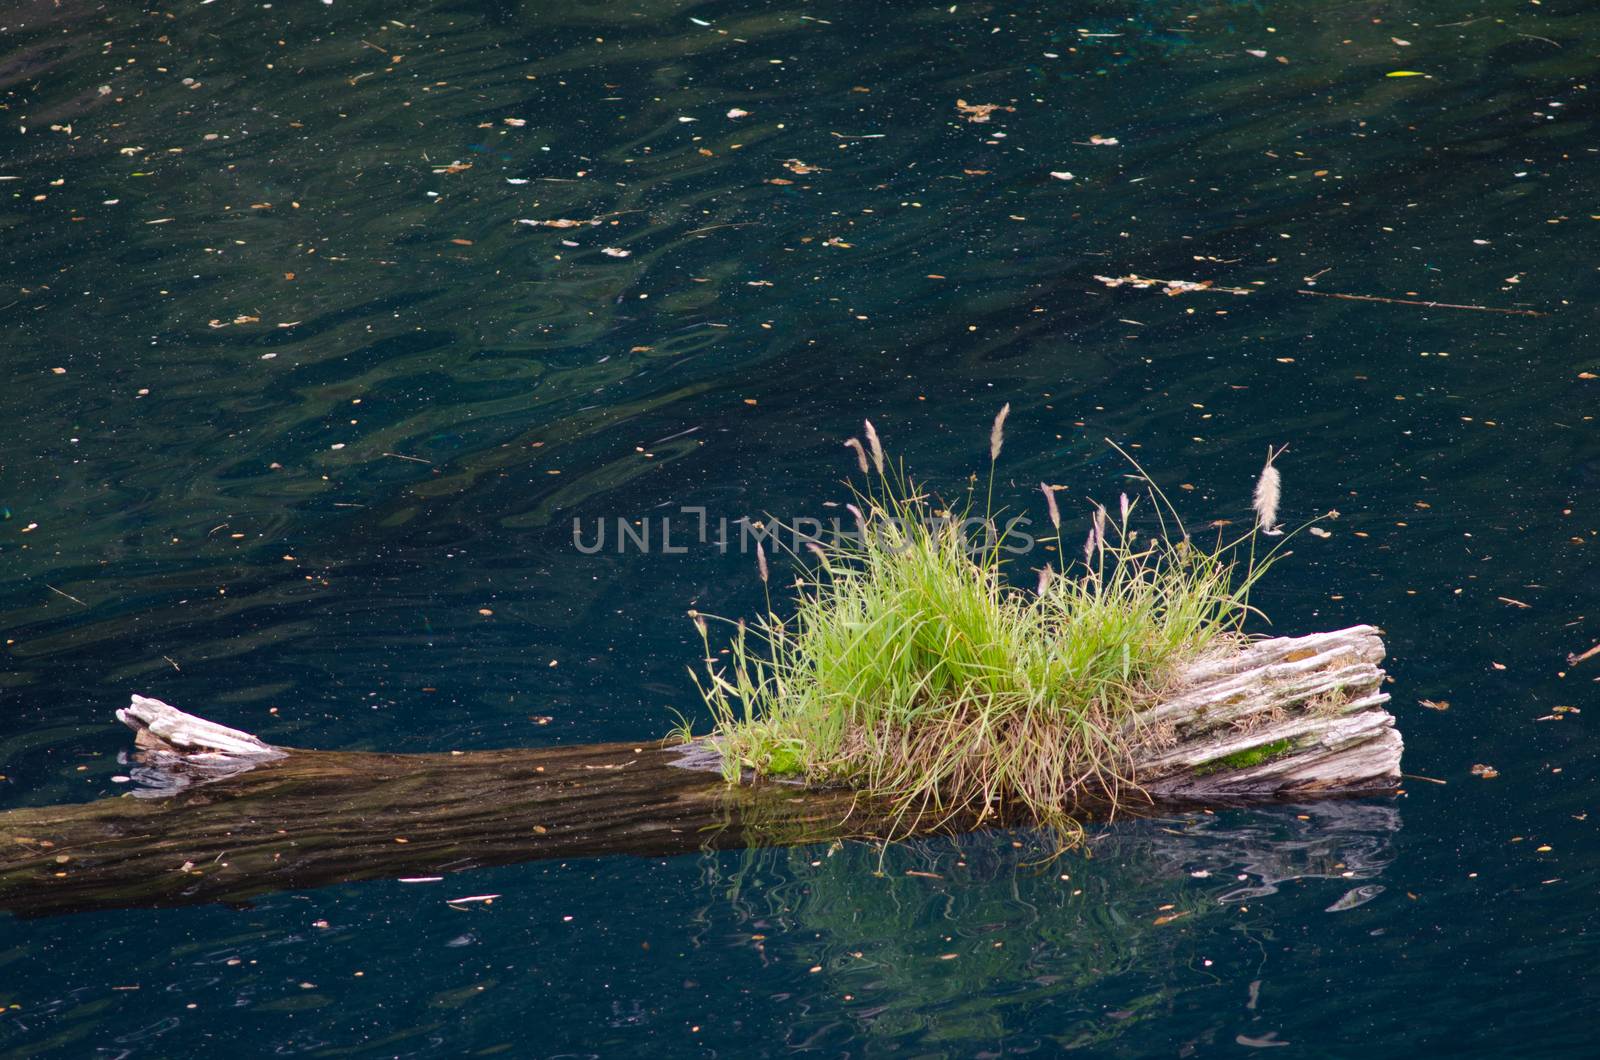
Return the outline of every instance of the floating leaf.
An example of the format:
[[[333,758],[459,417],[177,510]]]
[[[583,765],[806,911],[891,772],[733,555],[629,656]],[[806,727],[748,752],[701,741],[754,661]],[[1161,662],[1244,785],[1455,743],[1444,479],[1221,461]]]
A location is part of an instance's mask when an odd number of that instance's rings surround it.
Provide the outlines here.
[[[969,122],[976,123],[986,123],[991,120],[991,116],[995,111],[1014,112],[1016,108],[1012,106],[997,104],[971,104],[961,98],[955,101],[956,107]]]

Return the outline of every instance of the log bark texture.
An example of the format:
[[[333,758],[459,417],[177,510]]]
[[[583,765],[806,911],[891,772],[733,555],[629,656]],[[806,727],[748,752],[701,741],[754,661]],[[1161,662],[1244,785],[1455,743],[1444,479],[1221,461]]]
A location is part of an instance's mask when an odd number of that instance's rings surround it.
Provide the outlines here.
[[[657,856],[721,847],[806,843],[879,833],[888,824],[884,809],[845,792],[766,782],[729,785],[716,771],[716,752],[702,743],[675,747],[636,743],[413,755],[276,748],[254,737],[137,695],[117,716],[136,731],[135,789],[121,798],[0,813],[0,907],[25,916],[101,908],[246,901],[262,893],[364,879],[430,875],[535,859],[622,854]],[[1360,626],[1338,632],[1259,641],[1197,661],[1134,726],[1136,777],[1156,802],[1215,802],[1392,792],[1398,781],[1402,740],[1384,706],[1383,646],[1376,628]],[[946,821],[942,828],[972,827],[975,821]]]

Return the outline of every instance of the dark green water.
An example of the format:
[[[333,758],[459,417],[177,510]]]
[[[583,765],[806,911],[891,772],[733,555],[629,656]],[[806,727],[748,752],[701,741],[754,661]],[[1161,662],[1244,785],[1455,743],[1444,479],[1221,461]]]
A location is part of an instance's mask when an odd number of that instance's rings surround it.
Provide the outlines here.
[[[699,654],[685,608],[751,614],[760,598],[748,557],[707,547],[582,555],[572,522],[785,514],[827,516],[849,458],[839,444],[867,414],[918,472],[949,487],[982,463],[989,418],[1012,403],[1001,493],[1030,506],[1041,478],[1066,485],[1064,508],[1115,495],[1125,469],[1101,438],[1131,442],[1195,522],[1248,518],[1248,489],[1268,444],[1283,444],[1286,518],[1339,509],[1327,540],[1303,536],[1257,599],[1282,632],[1373,622],[1386,629],[1407,772],[1433,777],[1394,800],[1119,824],[1081,855],[1040,871],[1004,833],[891,848],[859,846],[524,865],[462,874],[435,885],[356,884],[220,907],[0,921],[0,1049],[8,1056],[775,1056],[1229,1056],[1286,1045],[1285,1056],[1587,1056],[1597,1001],[1596,662],[1565,664],[1600,638],[1596,585],[1595,339],[1600,13],[1579,1],[1253,4],[311,3],[39,3],[0,13],[0,425],[0,806],[87,800],[122,793],[115,709],[137,690],[290,745],[415,751],[577,743],[658,735],[694,700],[683,670]],[[1093,278],[1133,273],[1255,289],[1250,295],[1110,289]],[[1300,289],[1537,310],[1534,316],[1316,298]],[[954,101],[1014,107],[973,124]],[[1354,887],[1384,888],[1359,907],[1327,912]],[[443,900],[497,891],[503,898],[464,913]],[[600,220],[561,230],[516,220]]]

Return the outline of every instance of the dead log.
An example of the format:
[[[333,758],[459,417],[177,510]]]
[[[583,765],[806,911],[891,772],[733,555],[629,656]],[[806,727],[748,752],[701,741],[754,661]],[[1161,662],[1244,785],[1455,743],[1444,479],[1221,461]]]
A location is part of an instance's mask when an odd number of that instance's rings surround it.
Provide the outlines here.
[[[1195,662],[1156,707],[1141,714],[1136,724],[1155,735],[1146,752],[1134,764],[1141,787],[1157,799],[1186,796],[1202,800],[1230,796],[1276,796],[1391,789],[1398,783],[1403,740],[1386,708],[1385,675],[1380,666],[1386,652],[1377,628],[1358,626],[1335,632],[1259,640],[1238,651],[1224,650]]]
[[[658,856],[714,848],[807,843],[880,833],[889,827],[886,810],[846,791],[768,782],[729,785],[716,771],[716,752],[702,743],[672,747],[640,743],[411,755],[285,749],[137,695],[117,717],[136,731],[135,790],[122,798],[0,812],[0,908],[26,916],[99,908],[244,901],[263,893],[365,879],[423,876],[536,859],[623,854]],[[1156,802],[1210,802],[1390,792],[1398,782],[1402,740],[1384,706],[1383,646],[1376,628],[1360,626],[1338,632],[1258,641],[1195,661],[1134,727],[1136,777]],[[941,828],[972,827],[973,821],[941,821]]]

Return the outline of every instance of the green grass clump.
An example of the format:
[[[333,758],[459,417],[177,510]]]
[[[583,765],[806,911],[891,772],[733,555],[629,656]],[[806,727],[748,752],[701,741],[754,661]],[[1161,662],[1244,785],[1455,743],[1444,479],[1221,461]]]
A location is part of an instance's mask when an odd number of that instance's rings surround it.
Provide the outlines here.
[[[997,533],[976,542],[962,531],[976,491],[969,488],[965,511],[947,513],[892,465],[887,466],[869,423],[870,451],[851,440],[869,484],[856,491],[857,534],[809,545],[789,618],[769,613],[752,625],[737,621],[720,658],[704,615],[691,613],[706,645],[706,663],[694,678],[715,720],[713,738],[730,781],[753,774],[849,786],[891,804],[900,822],[927,828],[928,815],[1019,818],[1081,836],[1071,812],[1090,800],[1116,800],[1138,789],[1129,763],[1145,733],[1138,720],[1183,663],[1237,632],[1249,608],[1248,589],[1272,559],[1236,561],[1238,542],[1207,551],[1165,531],[1171,507],[1150,484],[1163,532],[1144,538],[1129,522],[1135,506],[1125,495],[1116,514],[1096,505],[1083,552],[1059,573],[1045,567],[1036,590],[1015,588],[1004,579],[1005,537]],[[1046,488],[1056,552],[1060,556],[1060,513]],[[1003,415],[991,439],[990,495]],[[994,526],[986,502],[983,525]]]

